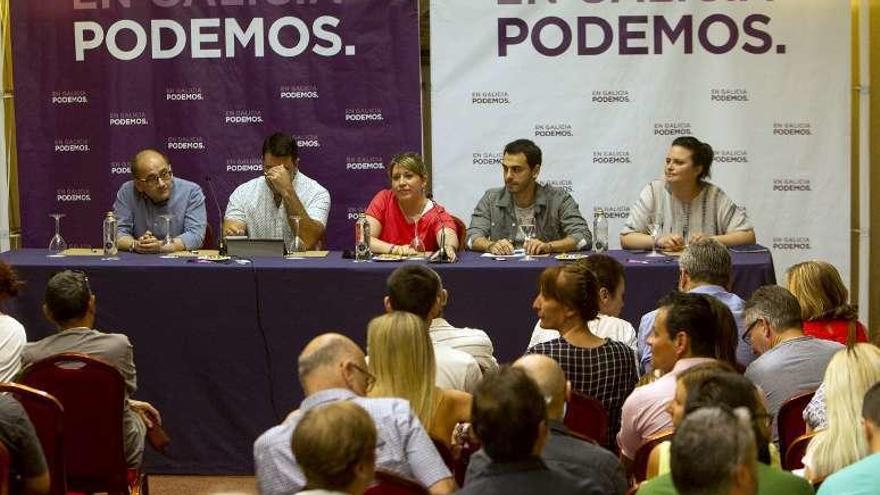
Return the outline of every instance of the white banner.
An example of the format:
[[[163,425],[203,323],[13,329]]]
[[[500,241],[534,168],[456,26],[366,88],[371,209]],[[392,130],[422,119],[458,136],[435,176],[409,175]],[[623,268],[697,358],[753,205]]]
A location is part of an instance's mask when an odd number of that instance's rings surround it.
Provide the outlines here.
[[[517,138],[532,138],[544,151],[540,180],[569,189],[590,224],[596,207],[608,211],[611,248],[619,248],[618,233],[642,186],[661,175],[666,152],[674,137],[691,134],[712,145],[716,154],[710,179],[750,214],[759,243],[772,249],[778,280],[790,264],[813,257],[828,260],[848,279],[850,260],[850,6],[847,0],[784,0],[644,2],[640,0],[431,0],[434,196],[467,223],[476,203],[486,189],[503,185],[500,162],[503,145]]]

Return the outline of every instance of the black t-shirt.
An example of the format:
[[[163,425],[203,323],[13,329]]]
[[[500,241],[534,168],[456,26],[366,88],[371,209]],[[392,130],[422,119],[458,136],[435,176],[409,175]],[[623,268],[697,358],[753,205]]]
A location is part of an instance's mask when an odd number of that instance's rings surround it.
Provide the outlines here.
[[[33,426],[26,412],[19,402],[6,395],[0,395],[0,440],[9,452],[11,461],[10,475],[13,487],[17,487],[17,479],[36,477],[46,472],[47,466],[40,443]],[[12,493],[16,493],[15,488]]]

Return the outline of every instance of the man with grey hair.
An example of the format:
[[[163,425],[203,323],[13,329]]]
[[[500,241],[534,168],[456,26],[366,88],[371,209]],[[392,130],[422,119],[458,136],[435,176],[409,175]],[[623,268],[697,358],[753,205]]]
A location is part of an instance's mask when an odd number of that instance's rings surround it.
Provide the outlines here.
[[[762,389],[766,395],[768,412],[773,418],[773,441],[777,440],[776,416],[783,403],[799,393],[815,391],[822,382],[828,363],[836,352],[845,348],[841,344],[804,335],[802,327],[801,308],[795,296],[782,286],[768,285],[757,289],[744,307],[745,330],[743,337],[758,357],[746,369],[745,376]]]
[[[682,495],[753,495],[758,493],[757,462],[757,449],[747,410],[741,409],[734,412],[720,408],[711,407],[697,410],[688,415],[677,429],[671,443],[671,454],[670,465],[672,478],[677,492]]]
[[[294,430],[304,414],[318,406],[337,401],[351,401],[364,408],[376,424],[378,439],[376,446],[376,466],[416,480],[429,489],[432,494],[452,493],[456,487],[450,473],[425,430],[405,400],[393,398],[363,398],[375,379],[368,371],[365,356],[359,346],[344,335],[329,333],[320,335],[307,344],[298,358],[299,378],[306,396],[298,410],[292,412],[283,423],[264,432],[254,443],[254,455],[257,484],[262,495],[292,495],[304,488],[306,479],[293,453],[291,441]]]
[[[541,458],[550,469],[567,474],[576,480],[586,480],[602,489],[602,493],[623,495],[627,488],[627,483],[621,463],[611,452],[572,433],[563,423],[566,402],[571,395],[571,386],[559,364],[548,356],[539,354],[530,354],[519,358],[512,367],[523,369],[536,383],[547,404],[548,439],[541,454]],[[471,456],[466,477],[467,482],[485,476],[487,467],[491,461],[483,449]]]
[[[732,274],[731,258],[727,248],[715,239],[705,238],[689,242],[679,260],[680,270],[678,286],[680,291],[706,294],[720,301],[729,308],[736,322],[738,334],[741,338],[744,331],[742,314],[744,302],[739,296],[729,291]],[[641,365],[644,371],[651,371],[651,348],[647,343],[647,337],[651,332],[657,313],[657,309],[644,315],[641,320],[638,333],[638,345],[641,357]],[[736,361],[745,368],[755,357],[748,346],[740,337],[736,351]]]

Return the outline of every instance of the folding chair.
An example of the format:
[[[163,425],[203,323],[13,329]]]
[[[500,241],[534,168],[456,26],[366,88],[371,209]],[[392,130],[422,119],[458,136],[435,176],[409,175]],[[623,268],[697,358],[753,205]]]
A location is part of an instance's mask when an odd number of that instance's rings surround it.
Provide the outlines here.
[[[567,407],[564,423],[569,429],[593,440],[600,445],[605,446],[607,442],[608,417],[601,402],[596,398],[572,391]]]

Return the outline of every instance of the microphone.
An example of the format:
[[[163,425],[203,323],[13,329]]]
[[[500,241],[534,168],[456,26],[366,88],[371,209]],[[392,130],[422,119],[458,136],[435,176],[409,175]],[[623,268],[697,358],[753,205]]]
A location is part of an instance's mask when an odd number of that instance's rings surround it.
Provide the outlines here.
[[[218,249],[220,255],[226,255],[226,251],[225,234],[223,228],[223,213],[218,201],[216,191],[214,187],[212,177],[207,173],[203,179],[207,182],[211,197],[219,215],[219,228],[220,230],[218,238]]]

